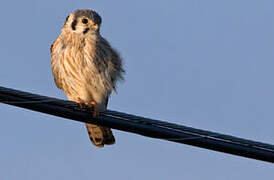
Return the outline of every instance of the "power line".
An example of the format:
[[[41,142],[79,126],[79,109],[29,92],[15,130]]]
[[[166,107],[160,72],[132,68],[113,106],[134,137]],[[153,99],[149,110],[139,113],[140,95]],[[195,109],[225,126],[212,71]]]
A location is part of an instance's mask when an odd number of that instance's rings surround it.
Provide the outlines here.
[[[91,123],[108,127],[128,132],[134,133],[153,138],[155,138],[191,145],[203,148],[250,158],[274,163],[274,146],[269,144],[249,140],[213,132],[201,130],[162,121],[155,120],[129,114],[108,110],[101,113],[97,119],[92,119],[92,114],[89,109],[80,109],[76,103],[49,97],[11,89],[0,86],[0,102],[24,108],[49,114],[86,123]]]

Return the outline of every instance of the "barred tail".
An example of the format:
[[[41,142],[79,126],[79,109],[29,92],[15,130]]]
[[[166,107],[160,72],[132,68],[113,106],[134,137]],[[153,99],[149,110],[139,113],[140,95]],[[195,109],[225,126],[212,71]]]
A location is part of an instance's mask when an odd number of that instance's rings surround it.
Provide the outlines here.
[[[97,147],[103,147],[106,143],[106,145],[110,145],[115,143],[115,139],[110,128],[105,127],[101,126],[93,125],[95,124],[90,124],[86,123],[87,130],[89,135],[89,137],[92,143]]]

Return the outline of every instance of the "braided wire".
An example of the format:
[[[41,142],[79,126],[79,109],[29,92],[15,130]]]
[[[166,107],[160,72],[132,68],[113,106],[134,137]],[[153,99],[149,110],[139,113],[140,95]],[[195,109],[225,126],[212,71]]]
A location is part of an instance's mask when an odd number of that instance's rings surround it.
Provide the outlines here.
[[[116,111],[108,110],[101,113],[99,119],[92,121],[87,118],[91,110],[88,108],[80,108],[77,104],[73,102],[25,92],[7,88],[0,86],[0,102],[29,109],[67,118],[74,120],[108,126],[112,128],[135,133],[149,137],[162,139],[196,146],[209,149],[228,153],[242,156],[265,161],[270,162],[274,162],[274,145],[263,143],[222,134],[198,129],[176,124],[147,118]]]

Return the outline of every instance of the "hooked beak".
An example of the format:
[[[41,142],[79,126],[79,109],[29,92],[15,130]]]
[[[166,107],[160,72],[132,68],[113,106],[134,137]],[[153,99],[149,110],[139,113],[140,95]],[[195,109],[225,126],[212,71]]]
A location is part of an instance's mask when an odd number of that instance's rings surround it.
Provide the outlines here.
[[[99,27],[98,24],[92,24],[88,27],[90,27],[90,29],[97,31]]]
[[[98,24],[92,24],[90,25],[86,28],[85,29],[83,32],[83,34],[85,34],[91,30],[94,31],[98,31],[98,26],[99,28]]]

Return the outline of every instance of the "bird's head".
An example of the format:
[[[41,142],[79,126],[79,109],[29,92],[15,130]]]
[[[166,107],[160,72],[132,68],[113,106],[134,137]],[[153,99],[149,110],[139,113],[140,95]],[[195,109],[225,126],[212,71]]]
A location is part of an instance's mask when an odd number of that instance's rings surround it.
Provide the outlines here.
[[[75,33],[79,33],[84,35],[91,32],[91,33],[95,33],[99,32],[101,23],[101,18],[97,12],[87,9],[80,9],[82,10],[77,10],[72,13],[68,16],[66,20],[63,28],[67,30],[71,31]]]

